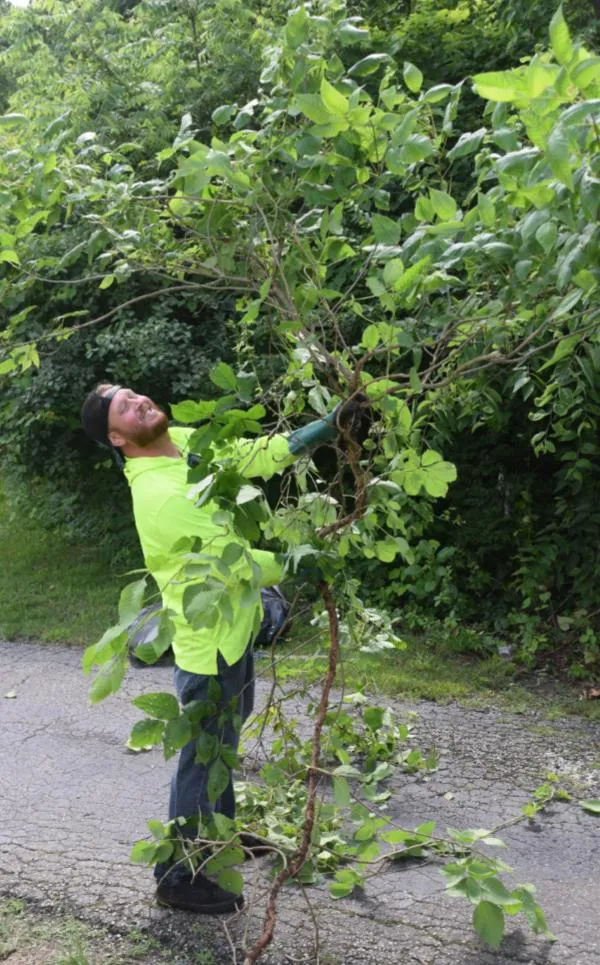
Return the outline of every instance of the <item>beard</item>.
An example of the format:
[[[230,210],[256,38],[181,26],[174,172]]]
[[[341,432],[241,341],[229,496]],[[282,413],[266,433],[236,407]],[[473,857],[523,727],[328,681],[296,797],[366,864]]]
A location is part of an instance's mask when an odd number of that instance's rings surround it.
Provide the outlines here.
[[[148,424],[142,424],[131,432],[128,441],[140,448],[144,448],[153,444],[159,438],[167,432],[168,428],[168,417],[165,411],[158,406],[154,405],[155,414],[152,419]]]

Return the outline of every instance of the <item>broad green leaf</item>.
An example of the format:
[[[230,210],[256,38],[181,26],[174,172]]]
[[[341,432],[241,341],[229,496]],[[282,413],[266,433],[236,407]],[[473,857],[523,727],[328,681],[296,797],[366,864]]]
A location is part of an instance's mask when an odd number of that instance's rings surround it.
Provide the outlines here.
[[[130,854],[130,860],[134,863],[146,864],[150,865],[154,863],[155,859],[157,845],[153,842],[149,841],[139,841],[134,844]]]
[[[512,71],[496,71],[482,73],[472,76],[476,93],[485,99],[500,102],[510,102],[518,100],[523,96],[524,90],[523,81]]]
[[[580,801],[580,806],[587,811],[591,813],[600,815],[600,799],[589,799]]]
[[[428,494],[434,497],[442,497],[447,494],[448,484],[456,480],[457,476],[456,468],[452,463],[444,461],[438,452],[431,450],[427,450],[422,457],[422,466],[425,473],[423,483]]]
[[[421,88],[423,81],[423,75],[420,69],[410,62],[405,62],[403,69],[403,76],[405,84],[412,93],[418,93]]]
[[[94,680],[90,689],[90,700],[92,704],[98,703],[110,695],[118,691],[124,678],[127,665],[127,659],[125,651],[117,654],[99,671]]]
[[[349,109],[349,103],[346,97],[338,91],[323,77],[320,89],[321,97],[326,108],[331,114],[343,116],[347,114]]]
[[[564,18],[562,3],[556,11],[551,21],[549,30],[551,46],[554,54],[559,63],[565,65],[569,63],[573,56],[573,47],[568,26]]]
[[[214,413],[216,406],[216,401],[212,400],[196,402],[191,400],[186,400],[179,403],[170,405],[172,416],[176,421],[189,424],[202,421],[208,419]]]
[[[20,263],[19,257],[16,251],[12,250],[4,250],[0,252],[0,262],[4,262],[16,265]]]
[[[135,706],[151,717],[163,721],[173,720],[179,716],[179,703],[174,695],[164,692],[157,692],[148,694],[141,695],[132,701]]]
[[[132,729],[127,743],[127,747],[133,750],[140,750],[160,744],[162,741],[165,724],[162,720],[150,719],[145,719],[135,723]]]
[[[487,132],[487,128],[481,128],[472,132],[466,132],[461,135],[457,142],[447,155],[449,159],[454,160],[473,153],[479,148],[484,137]]]
[[[398,245],[401,235],[401,226],[399,222],[380,214],[374,214],[372,218],[371,224],[375,239],[378,243],[388,245]]]
[[[359,77],[368,76],[373,73],[383,64],[392,61],[388,53],[373,53],[363,58],[352,66],[347,73],[351,76],[357,76]]]
[[[14,112],[0,116],[0,127],[12,128],[21,126],[28,123],[28,118],[23,114]]]
[[[379,343],[380,339],[379,330],[377,325],[371,324],[364,331],[362,335],[360,345],[369,351],[373,350]]]
[[[326,124],[336,117],[330,112],[325,105],[321,96],[317,94],[297,94],[295,103],[299,110],[303,113],[316,124]]]
[[[176,752],[189,743],[192,738],[192,726],[190,720],[183,714],[167,721],[163,737],[164,755],[167,760],[176,754]]]
[[[143,579],[127,585],[121,592],[119,602],[119,623],[124,628],[129,627],[138,616],[142,607],[146,588],[147,579],[145,576]]]
[[[231,868],[225,868],[217,875],[217,882],[220,887],[229,892],[235,894],[241,894],[243,890],[244,879],[241,873]]]
[[[404,264],[400,258],[395,258],[386,262],[383,273],[384,281],[388,287],[394,286],[404,273]]]
[[[496,905],[488,901],[480,901],[475,907],[473,915],[473,925],[478,935],[491,947],[495,949],[499,947],[504,933],[504,915],[501,909]]]
[[[557,239],[558,231],[556,223],[552,221],[546,221],[538,228],[535,234],[536,239],[542,247],[546,253],[551,251]]]
[[[232,542],[226,546],[221,555],[221,558],[227,566],[231,566],[239,560],[243,553],[243,546],[238,543]]]
[[[115,281],[117,277],[113,274],[109,274],[103,278],[99,285],[99,289],[108,289]]]
[[[451,84],[440,84],[432,87],[423,94],[423,100],[428,103],[438,103],[447,99],[452,92],[453,88]]]
[[[554,365],[571,354],[582,337],[578,334],[572,334],[561,339],[556,346],[551,358],[540,367],[540,372]],[[581,290],[577,293],[581,295]]]
[[[600,81],[600,56],[595,56],[586,60],[581,63],[573,70],[572,75],[573,82],[582,90],[586,90],[592,83]]]
[[[333,782],[333,792],[335,801],[338,806],[343,808],[349,806],[351,800],[350,789],[347,779],[340,777],[334,777]]]
[[[221,362],[210,371],[209,376],[212,382],[218,387],[228,391],[235,391],[237,387],[236,378],[232,368],[227,363]]]
[[[236,505],[242,505],[255,499],[263,495],[261,490],[254,486],[247,484],[241,486],[236,496]]]
[[[435,189],[430,189],[430,196],[431,202],[436,215],[443,221],[448,221],[453,219],[456,214],[458,206],[455,200],[447,192]]]
[[[435,150],[434,146],[427,136],[419,134],[414,134],[407,138],[400,151],[400,157],[405,163],[410,164],[416,163],[430,156]]]
[[[213,806],[228,786],[230,779],[230,771],[220,757],[213,761],[210,766],[208,774],[207,791],[210,802]]]
[[[572,191],[573,185],[573,178],[568,139],[560,126],[556,126],[548,138],[546,149],[546,155],[553,173],[561,181]]]

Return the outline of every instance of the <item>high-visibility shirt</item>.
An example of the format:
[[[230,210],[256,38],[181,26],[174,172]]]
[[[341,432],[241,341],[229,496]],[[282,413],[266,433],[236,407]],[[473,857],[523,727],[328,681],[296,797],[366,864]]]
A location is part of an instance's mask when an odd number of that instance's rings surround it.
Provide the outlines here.
[[[248,542],[215,516],[221,507],[210,499],[198,508],[190,497],[187,459],[189,439],[194,430],[182,428],[170,428],[170,437],[181,453],[180,459],[165,456],[141,457],[126,460],[125,473],[131,488],[135,521],[146,565],[159,587],[164,607],[171,611],[174,625],[173,648],[176,664],[184,670],[199,674],[216,674],[218,652],[230,666],[240,658],[260,627],[263,613],[259,587],[251,590],[252,568],[244,553],[230,568],[229,577],[214,571],[214,575],[226,585],[229,621],[219,607],[216,621],[213,626],[194,629],[184,615],[183,596],[187,587],[194,583],[201,586],[205,579],[191,580],[185,578],[186,553],[191,549],[184,539],[201,538],[201,552],[219,558],[227,544],[238,543],[261,569],[260,584],[266,586],[276,584],[282,579],[282,570],[274,554],[252,548]],[[225,445],[215,452],[215,462],[224,462],[243,476],[269,478],[289,466],[296,458],[290,451],[287,435],[279,434],[254,440],[241,439]]]

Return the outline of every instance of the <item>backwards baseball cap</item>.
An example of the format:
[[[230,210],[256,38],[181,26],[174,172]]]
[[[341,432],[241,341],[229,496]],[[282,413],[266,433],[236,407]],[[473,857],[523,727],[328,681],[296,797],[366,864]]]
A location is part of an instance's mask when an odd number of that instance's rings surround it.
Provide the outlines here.
[[[88,394],[82,406],[80,415],[83,428],[87,435],[99,444],[115,450],[108,437],[108,420],[110,406],[113,398],[123,386],[113,384],[105,393],[101,394],[95,389]]]

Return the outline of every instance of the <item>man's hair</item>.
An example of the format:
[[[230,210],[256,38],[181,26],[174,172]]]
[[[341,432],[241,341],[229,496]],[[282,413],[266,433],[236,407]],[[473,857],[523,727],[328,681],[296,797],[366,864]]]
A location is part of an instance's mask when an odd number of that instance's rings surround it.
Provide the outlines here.
[[[109,448],[113,448],[108,437],[108,418],[110,406],[112,399],[121,386],[107,383],[99,383],[87,396],[82,406],[80,415],[83,428],[87,435],[95,441]]]

